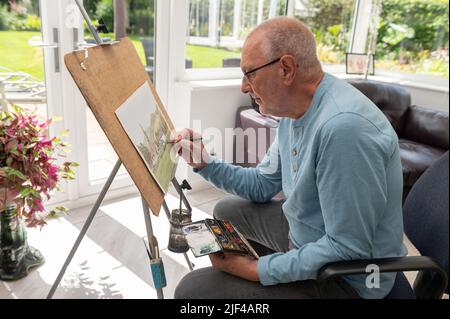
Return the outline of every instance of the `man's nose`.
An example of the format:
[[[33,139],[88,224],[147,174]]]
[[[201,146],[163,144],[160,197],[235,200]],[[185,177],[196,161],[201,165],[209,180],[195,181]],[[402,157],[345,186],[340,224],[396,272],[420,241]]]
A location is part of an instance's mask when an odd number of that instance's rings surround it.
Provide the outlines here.
[[[250,92],[251,91],[251,87],[248,81],[246,76],[243,76],[241,86],[241,92],[243,92],[245,94]]]

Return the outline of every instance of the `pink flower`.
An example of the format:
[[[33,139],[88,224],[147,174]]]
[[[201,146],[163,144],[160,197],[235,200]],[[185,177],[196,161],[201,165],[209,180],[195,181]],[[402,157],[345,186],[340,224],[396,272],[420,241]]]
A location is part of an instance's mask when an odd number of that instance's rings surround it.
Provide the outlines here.
[[[35,198],[33,202],[34,206],[37,211],[44,211],[45,209],[40,198]]]
[[[55,162],[66,146],[61,140],[55,137],[49,138],[46,132],[47,127],[52,123],[51,119],[44,122],[38,120],[36,116],[28,114],[15,106],[15,112],[0,111],[0,186],[7,186],[7,196],[13,198],[20,197],[24,199],[25,205],[22,210],[22,215],[25,219],[27,226],[31,227],[42,226],[46,224],[45,219],[39,217],[40,213],[47,213],[42,201],[42,196],[50,200],[50,192],[57,187],[61,179],[67,179],[69,174],[73,179],[72,167],[77,163],[67,162],[61,167]]]

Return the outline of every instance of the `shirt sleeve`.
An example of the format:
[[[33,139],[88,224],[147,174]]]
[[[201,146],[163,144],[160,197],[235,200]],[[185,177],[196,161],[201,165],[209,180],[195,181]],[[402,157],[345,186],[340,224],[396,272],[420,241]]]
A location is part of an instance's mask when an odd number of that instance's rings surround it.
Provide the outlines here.
[[[378,223],[385,211],[387,199],[386,167],[395,149],[396,138],[382,133],[369,121],[351,112],[337,115],[324,124],[316,137],[315,150],[316,159],[315,163],[316,185],[323,217],[325,231],[323,236],[316,241],[308,243],[298,248],[285,253],[278,253],[261,257],[258,262],[258,274],[263,285],[270,285],[308,279],[316,279],[318,270],[325,264],[336,261],[371,258],[373,237]],[[303,191],[294,188],[294,192]]]
[[[228,192],[256,202],[265,202],[269,200],[279,192],[280,192],[282,187],[281,176],[281,164],[278,146],[278,137],[276,137],[261,163],[255,168],[244,168],[239,166],[235,166],[213,157],[211,162],[207,166],[201,170],[197,171],[200,175],[215,186]]]

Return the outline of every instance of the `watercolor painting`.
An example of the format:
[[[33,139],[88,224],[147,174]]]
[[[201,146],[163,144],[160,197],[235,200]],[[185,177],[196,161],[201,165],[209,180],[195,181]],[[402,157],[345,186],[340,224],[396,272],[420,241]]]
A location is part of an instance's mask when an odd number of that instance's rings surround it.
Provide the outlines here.
[[[116,114],[122,126],[133,143],[138,152],[144,161],[147,167],[161,189],[166,194],[170,184],[176,171],[178,155],[171,154],[173,144],[169,143],[174,133],[170,129],[157,103],[147,82],[146,82],[116,110]]]

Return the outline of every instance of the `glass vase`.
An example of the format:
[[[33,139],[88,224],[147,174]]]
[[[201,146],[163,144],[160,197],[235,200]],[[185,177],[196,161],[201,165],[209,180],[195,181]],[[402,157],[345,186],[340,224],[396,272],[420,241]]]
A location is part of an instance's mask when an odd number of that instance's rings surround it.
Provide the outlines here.
[[[29,272],[33,268],[43,264],[45,260],[42,254],[36,249],[28,245],[26,229],[23,222],[18,213],[18,206],[13,202],[7,204],[5,209],[0,212],[0,279],[5,281],[10,280],[16,280],[25,277]]]

